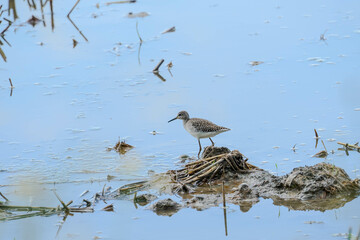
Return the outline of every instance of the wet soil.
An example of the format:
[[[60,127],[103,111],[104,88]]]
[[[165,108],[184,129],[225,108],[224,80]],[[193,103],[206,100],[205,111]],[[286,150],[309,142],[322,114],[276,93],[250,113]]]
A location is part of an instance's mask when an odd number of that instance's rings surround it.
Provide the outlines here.
[[[272,199],[275,205],[281,205],[293,210],[315,210],[322,211],[339,208],[359,195],[360,185],[359,179],[352,180],[344,170],[329,163],[322,162],[312,166],[307,166],[295,168],[288,174],[281,176],[276,176],[268,172],[258,168],[250,170],[237,172],[228,167],[226,174],[217,177],[206,183],[200,181],[190,184],[186,184],[179,182],[170,181],[170,177],[163,175],[158,175],[148,183],[147,189],[160,189],[169,194],[178,194],[182,199],[181,205],[175,204],[173,200],[160,200],[149,208],[158,213],[160,211],[163,216],[167,210],[171,216],[182,207],[190,207],[199,210],[217,206],[223,202],[221,187],[222,180],[226,183],[225,192],[226,202],[238,205],[242,211],[246,212],[262,198],[267,199]],[[203,158],[208,158],[226,153],[224,158],[233,157],[234,152],[224,147],[207,147],[204,151]]]

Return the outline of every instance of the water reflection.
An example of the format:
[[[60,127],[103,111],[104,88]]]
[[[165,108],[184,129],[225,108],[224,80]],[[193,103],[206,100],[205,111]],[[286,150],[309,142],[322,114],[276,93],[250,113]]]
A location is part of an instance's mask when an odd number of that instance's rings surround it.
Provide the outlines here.
[[[54,9],[53,0],[46,0],[44,3],[43,0],[39,0],[40,9],[41,15],[41,19],[39,19],[33,15],[32,17],[27,20],[27,22],[34,27],[41,21],[45,28],[47,25],[45,17],[45,8],[48,6],[50,13],[51,28],[54,32],[55,28]],[[11,21],[5,17],[2,16],[5,11],[3,9],[3,5],[0,5],[0,16],[3,19],[0,21],[0,25],[3,22],[9,24],[1,31],[0,35],[3,41],[7,43],[7,45],[11,47],[11,44],[6,40],[5,36],[7,32],[11,26],[19,17],[16,9],[15,0],[9,0],[8,5],[8,16],[13,16],[13,21]],[[79,1],[78,1],[71,10],[67,16],[68,20],[84,39],[85,41],[89,41],[88,40],[81,30],[78,27],[75,23],[70,17],[70,13],[74,10]],[[36,11],[39,9],[36,4],[35,0],[30,0],[32,1],[27,0],[26,2],[28,6],[31,11]],[[0,40],[0,54],[5,63],[7,58],[5,53],[1,46],[5,44]],[[22,23],[18,26],[24,26]]]

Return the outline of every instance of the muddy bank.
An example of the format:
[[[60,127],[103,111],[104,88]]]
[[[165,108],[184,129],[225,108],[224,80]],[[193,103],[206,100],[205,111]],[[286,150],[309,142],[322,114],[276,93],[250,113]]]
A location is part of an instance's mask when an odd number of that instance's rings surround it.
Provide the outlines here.
[[[180,196],[181,200],[175,205],[177,198],[161,200],[147,207],[160,215],[171,215],[185,207],[189,207],[199,210],[217,206],[222,203],[221,182],[225,180],[225,192],[226,202],[240,206],[243,212],[247,211],[262,198],[273,200],[274,205],[281,205],[293,210],[313,210],[324,211],[341,207],[359,195],[360,185],[359,179],[351,180],[344,170],[331,164],[322,162],[315,165],[295,168],[292,172],[283,176],[276,176],[248,163],[246,157],[236,150],[232,151],[223,147],[206,147],[201,159],[187,163],[184,168],[157,175],[149,181],[143,184],[137,190],[156,192],[160,195],[167,195]],[[116,199],[122,195],[121,188],[112,193],[111,197]]]

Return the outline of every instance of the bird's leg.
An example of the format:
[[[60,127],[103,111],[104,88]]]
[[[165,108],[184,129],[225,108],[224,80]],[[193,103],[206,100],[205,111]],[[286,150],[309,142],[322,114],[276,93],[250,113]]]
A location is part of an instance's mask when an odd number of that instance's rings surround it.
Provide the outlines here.
[[[212,143],[212,146],[214,146],[214,143],[210,137],[209,138]]]
[[[200,154],[202,149],[200,141],[200,139],[198,139],[199,147],[198,157],[200,160]]]

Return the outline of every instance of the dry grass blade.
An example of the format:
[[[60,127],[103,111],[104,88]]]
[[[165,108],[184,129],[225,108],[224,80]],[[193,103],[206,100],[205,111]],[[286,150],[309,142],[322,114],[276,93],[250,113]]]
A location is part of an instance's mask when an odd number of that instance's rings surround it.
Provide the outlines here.
[[[187,180],[182,183],[186,184],[191,183],[201,179],[202,178],[209,175],[210,174],[215,170],[216,170],[216,166],[214,166],[207,171],[200,175],[194,176]]]
[[[326,146],[325,145],[323,141],[324,140],[321,140],[325,150],[327,152]]]
[[[68,19],[75,28],[85,40],[87,43],[88,41],[88,40],[84,34],[82,32],[72,20],[68,15]]]
[[[13,86],[11,78],[9,78],[10,87],[13,88],[15,87]]]
[[[160,61],[153,70],[154,73],[158,73],[159,71],[160,66],[163,64],[164,60],[165,59],[161,59]]]
[[[222,162],[223,161],[225,160],[223,159],[221,159],[204,168],[190,176],[187,180],[186,178],[185,181],[189,181],[188,180],[197,176],[201,174],[214,166]]]
[[[68,207],[61,199],[58,194],[54,191],[53,191],[55,195],[60,202],[62,204],[65,211],[66,212],[70,212],[69,208]]]
[[[90,213],[94,212],[94,209],[90,207],[85,207],[83,208],[69,208],[69,211],[72,212],[86,213]]]
[[[4,35],[5,33],[9,28],[12,24],[12,21],[9,20],[5,18],[3,19],[6,20],[8,22],[8,26],[1,32],[1,35]]]
[[[196,164],[203,162],[206,162],[210,160],[222,157],[228,154],[225,153],[223,154],[221,154],[214,156],[202,159],[197,160],[193,162],[191,162],[185,165],[186,167]]]
[[[10,201],[3,195],[0,191],[0,196],[3,197],[6,201]]]
[[[169,33],[177,31],[176,30],[175,26],[172,27],[162,32],[162,34]]]
[[[72,12],[78,4],[80,1],[81,0],[77,0],[75,4],[69,12],[67,16],[68,18]]]
[[[131,3],[136,3],[136,0],[127,0],[123,1],[116,1],[104,3],[108,6],[109,5],[116,4]]]
[[[205,158],[186,164],[184,168],[177,170],[172,170],[167,173],[170,174],[172,180],[179,183],[186,184],[201,183],[199,184],[208,183],[221,179],[227,173],[246,173],[254,171],[261,170],[259,168],[248,163],[247,162],[248,159],[237,150],[231,152],[223,153],[214,151],[213,153],[210,147],[209,149],[211,150],[204,154]]]
[[[136,29],[138,37],[140,41],[140,43],[141,45],[143,41],[139,33],[138,28],[138,22],[136,22]]]
[[[113,204],[109,204],[111,205],[108,205],[101,210],[103,211],[114,211],[114,209]]]
[[[347,143],[337,142],[337,144],[344,146],[346,149],[351,150],[355,150],[360,151],[360,146],[357,145],[360,143],[351,144]]]
[[[1,47],[0,48],[0,54],[5,62],[7,61],[7,58]]]
[[[317,138],[319,138],[318,134],[315,128],[314,130],[316,139]]]

